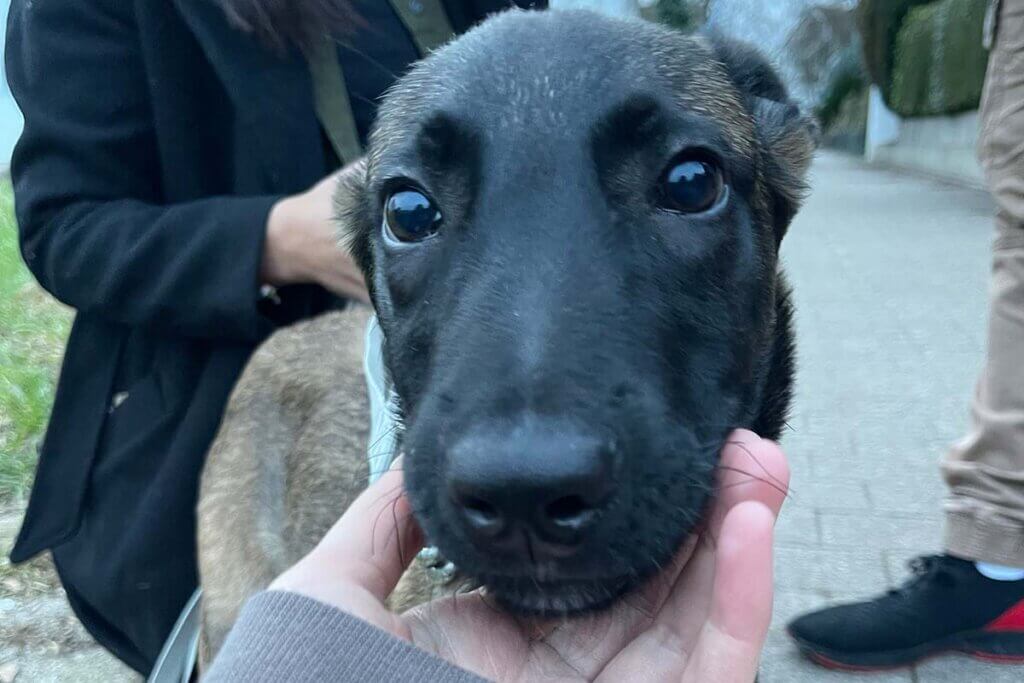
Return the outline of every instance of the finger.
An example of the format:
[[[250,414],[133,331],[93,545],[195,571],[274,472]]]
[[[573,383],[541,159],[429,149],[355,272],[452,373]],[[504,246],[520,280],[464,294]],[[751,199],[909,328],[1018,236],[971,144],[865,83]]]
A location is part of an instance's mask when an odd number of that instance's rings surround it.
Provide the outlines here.
[[[423,547],[423,536],[413,516],[411,506],[405,493],[400,457],[379,480],[360,495],[327,534],[311,555],[317,554],[317,561],[334,566],[341,575],[361,586],[382,601],[390,595],[417,552]]]
[[[768,630],[772,606],[772,549],[775,514],[763,504],[755,501],[747,501],[735,506],[726,516],[716,552],[716,566],[710,620],[719,630],[735,638],[759,644]]]
[[[784,453],[778,444],[761,438],[748,430],[736,430],[729,436],[723,449],[719,465],[718,489],[710,520],[710,528],[713,536],[717,536],[725,516],[735,506],[744,501],[756,501],[763,504],[777,516],[787,495],[790,476],[788,464]]]
[[[754,501],[764,504],[776,517],[783,502],[788,485],[789,471],[784,452],[773,442],[762,439],[752,432],[738,429],[730,435],[723,449],[719,469],[719,482],[708,523],[694,552],[681,555],[684,566],[673,563],[665,574],[672,584],[657,620],[680,634],[681,640],[690,641],[702,627],[710,606],[712,584],[717,574],[715,548],[726,514],[740,503]]]
[[[775,513],[759,501],[744,501],[733,507],[725,517],[715,555],[715,574],[709,618],[699,637],[684,680],[700,681],[747,682],[754,680],[760,655],[771,621],[773,587],[772,578],[772,544]]]

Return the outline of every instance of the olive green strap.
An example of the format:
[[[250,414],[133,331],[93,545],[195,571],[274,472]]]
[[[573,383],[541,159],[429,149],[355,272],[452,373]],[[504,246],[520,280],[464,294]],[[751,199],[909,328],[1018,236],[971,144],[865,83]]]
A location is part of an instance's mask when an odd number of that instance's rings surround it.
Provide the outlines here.
[[[362,148],[343,72],[341,68],[336,44],[334,40],[326,36],[306,50],[306,56],[313,82],[315,112],[331,144],[342,163],[354,161],[362,155]]]
[[[448,41],[454,36],[454,32],[441,0],[390,0],[390,4],[408,30],[417,46],[421,56],[425,56]]]
[[[316,114],[335,152],[343,163],[354,161],[362,155],[362,148],[343,72],[340,65],[336,41],[326,36],[305,51],[312,79]],[[391,0],[391,5],[411,35],[422,57],[432,51],[446,42],[455,34],[440,0]]]

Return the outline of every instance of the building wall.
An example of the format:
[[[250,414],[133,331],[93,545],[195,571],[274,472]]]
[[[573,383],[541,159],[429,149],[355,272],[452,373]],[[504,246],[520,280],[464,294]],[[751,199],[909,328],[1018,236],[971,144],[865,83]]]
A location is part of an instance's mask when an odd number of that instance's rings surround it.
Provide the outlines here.
[[[897,120],[894,137],[876,145],[871,142],[872,117],[869,113],[869,139],[866,151],[867,158],[871,161],[922,172],[979,187],[984,185],[984,177],[976,158],[976,150],[978,131],[978,113],[974,111],[952,116],[940,116]]]

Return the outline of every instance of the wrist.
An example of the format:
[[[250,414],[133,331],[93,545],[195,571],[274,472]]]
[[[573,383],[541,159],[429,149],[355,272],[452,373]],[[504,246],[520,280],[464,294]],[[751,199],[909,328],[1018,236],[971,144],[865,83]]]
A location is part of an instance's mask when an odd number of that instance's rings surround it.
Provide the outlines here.
[[[262,284],[268,284],[276,287],[301,282],[302,278],[295,252],[291,245],[295,238],[294,213],[293,209],[294,197],[290,196],[280,200],[273,205],[268,215],[261,271]]]

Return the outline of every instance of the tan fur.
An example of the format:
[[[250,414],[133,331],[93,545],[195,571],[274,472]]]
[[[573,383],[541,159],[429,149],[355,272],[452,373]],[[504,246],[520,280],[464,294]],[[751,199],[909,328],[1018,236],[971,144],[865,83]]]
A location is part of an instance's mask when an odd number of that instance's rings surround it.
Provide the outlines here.
[[[365,328],[370,309],[355,305],[346,311],[327,314],[278,332],[257,350],[234,390],[203,473],[198,510],[198,551],[203,600],[202,660],[209,661],[216,654],[247,597],[267,587],[275,577],[311,550],[367,484],[368,403],[362,366]],[[434,596],[435,582],[415,563],[389,602],[400,611]]]

